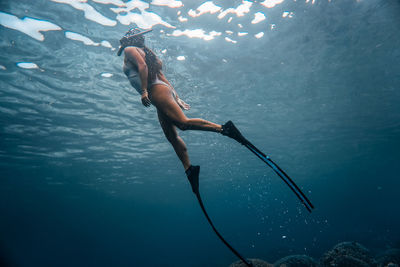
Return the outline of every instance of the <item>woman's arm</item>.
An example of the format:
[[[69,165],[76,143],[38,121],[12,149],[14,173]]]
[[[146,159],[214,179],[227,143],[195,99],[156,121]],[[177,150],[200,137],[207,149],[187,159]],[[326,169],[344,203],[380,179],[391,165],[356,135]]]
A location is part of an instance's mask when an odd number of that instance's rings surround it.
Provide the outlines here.
[[[147,106],[146,107],[150,106],[151,103],[148,97],[147,87],[148,85],[148,68],[144,58],[143,57],[135,47],[128,47],[124,49],[125,53],[125,56],[129,61],[136,62],[141,82],[142,96],[141,100],[142,100],[143,105]]]

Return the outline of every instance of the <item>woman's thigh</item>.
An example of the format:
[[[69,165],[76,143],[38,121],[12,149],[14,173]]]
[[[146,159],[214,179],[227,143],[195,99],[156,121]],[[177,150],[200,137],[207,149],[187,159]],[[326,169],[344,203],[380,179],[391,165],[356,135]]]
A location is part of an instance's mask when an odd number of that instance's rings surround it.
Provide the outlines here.
[[[158,110],[157,111],[158,117],[160,125],[168,141],[172,143],[177,140],[178,134],[176,128],[168,118],[168,117]]]
[[[170,88],[164,85],[158,85],[154,85],[151,89],[150,99],[152,103],[157,109],[159,113],[161,112],[168,120],[174,124],[179,124],[187,122],[187,117],[183,112],[181,108],[176,101]]]

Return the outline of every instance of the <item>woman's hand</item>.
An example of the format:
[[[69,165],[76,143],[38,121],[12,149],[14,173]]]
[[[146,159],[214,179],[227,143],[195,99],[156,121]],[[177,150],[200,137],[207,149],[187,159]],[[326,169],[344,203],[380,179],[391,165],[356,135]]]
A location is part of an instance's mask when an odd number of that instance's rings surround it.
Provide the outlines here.
[[[188,110],[190,109],[190,105],[186,103],[181,99],[178,97],[176,99],[179,106],[184,110]]]
[[[151,102],[148,96],[147,90],[146,92],[145,90],[142,94],[141,99],[143,105],[147,107],[149,107],[151,104]]]

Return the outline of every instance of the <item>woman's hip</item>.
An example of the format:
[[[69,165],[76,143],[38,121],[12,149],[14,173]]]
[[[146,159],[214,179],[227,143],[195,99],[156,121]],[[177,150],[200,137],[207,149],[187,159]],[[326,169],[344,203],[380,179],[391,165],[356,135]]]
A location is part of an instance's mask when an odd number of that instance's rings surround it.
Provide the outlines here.
[[[176,103],[176,96],[174,90],[169,86],[162,84],[153,84],[149,91],[149,97],[152,103],[157,107],[157,104],[162,103],[168,102],[172,101]]]

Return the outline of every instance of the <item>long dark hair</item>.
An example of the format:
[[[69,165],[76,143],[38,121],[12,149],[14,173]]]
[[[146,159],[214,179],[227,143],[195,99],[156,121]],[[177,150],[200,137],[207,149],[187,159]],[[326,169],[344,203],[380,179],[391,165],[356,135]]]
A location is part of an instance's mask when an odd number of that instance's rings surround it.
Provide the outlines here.
[[[140,34],[140,30],[137,28],[133,28],[128,31],[120,41],[121,46],[117,53],[118,57],[122,52],[125,47],[132,46],[138,47],[143,49],[145,53],[145,61],[148,68],[148,82],[149,84],[155,80],[160,73],[162,69],[162,63],[152,50],[145,46],[144,41],[145,40],[143,34]]]
[[[142,47],[145,53],[145,61],[147,65],[148,69],[148,82],[149,84],[154,81],[157,77],[157,75],[161,73],[162,68],[162,64],[161,60],[157,57],[153,51],[144,45]]]

